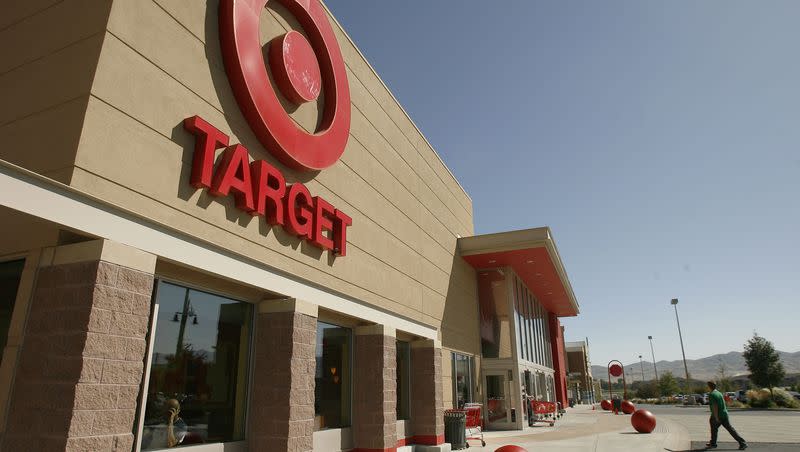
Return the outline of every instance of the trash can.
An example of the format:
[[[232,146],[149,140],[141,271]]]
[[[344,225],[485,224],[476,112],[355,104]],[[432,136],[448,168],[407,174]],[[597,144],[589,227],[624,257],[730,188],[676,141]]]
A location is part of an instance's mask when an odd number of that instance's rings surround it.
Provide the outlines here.
[[[444,414],[445,442],[450,443],[452,451],[453,450],[465,449],[467,447],[466,440],[466,414],[464,411],[456,410],[446,410]]]

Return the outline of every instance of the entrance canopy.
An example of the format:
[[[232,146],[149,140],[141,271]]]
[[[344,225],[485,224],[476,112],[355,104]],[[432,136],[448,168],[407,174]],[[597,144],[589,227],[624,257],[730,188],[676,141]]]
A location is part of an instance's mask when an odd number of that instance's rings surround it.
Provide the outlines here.
[[[579,315],[579,307],[549,228],[543,227],[531,229],[473,236],[458,239],[459,254],[474,268],[478,270],[506,267],[511,267],[548,311],[560,317]]]

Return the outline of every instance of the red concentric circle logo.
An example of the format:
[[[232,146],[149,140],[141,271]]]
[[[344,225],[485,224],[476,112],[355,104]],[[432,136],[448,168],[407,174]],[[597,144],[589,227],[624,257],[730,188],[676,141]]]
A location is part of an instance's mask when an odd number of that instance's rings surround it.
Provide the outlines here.
[[[271,85],[263,57],[259,31],[260,18],[268,0],[222,0],[220,6],[220,34],[223,56],[228,77],[238,103],[248,123],[263,145],[287,166],[301,170],[321,170],[334,164],[343,152],[349,136],[350,122],[350,98],[349,87],[343,58],[325,11],[317,0],[278,0],[301,24],[308,40],[300,32],[292,31],[270,41],[269,59],[274,79],[284,97],[295,104],[314,101],[324,89],[325,104],[320,125],[316,133],[310,134],[298,126],[285,110]]]

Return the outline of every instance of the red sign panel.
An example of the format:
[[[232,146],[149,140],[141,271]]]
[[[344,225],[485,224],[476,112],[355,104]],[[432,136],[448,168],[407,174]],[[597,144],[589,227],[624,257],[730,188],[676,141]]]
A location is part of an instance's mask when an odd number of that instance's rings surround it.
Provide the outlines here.
[[[220,5],[220,35],[226,71],[236,99],[247,121],[262,144],[288,167],[301,170],[321,170],[334,164],[343,152],[349,136],[350,122],[350,95],[345,65],[335,36],[324,9],[317,0],[279,0],[294,16],[302,26],[308,40],[299,32],[291,31],[270,42],[269,60],[275,82],[284,97],[295,104],[315,100],[323,89],[325,94],[325,105],[319,129],[311,135],[299,127],[284,109],[270,82],[262,51],[259,30],[260,18],[268,0],[221,0]]]
[[[197,115],[184,120],[184,128],[196,136],[190,183],[196,188],[205,188],[214,196],[234,196],[236,207],[252,215],[264,217],[269,224],[279,225],[292,234],[303,239],[320,248],[329,250],[338,255],[346,256],[347,228],[352,225],[352,219],[319,196],[313,196],[302,183],[286,184],[283,174],[276,168],[263,160],[249,161],[249,152],[242,144],[229,145],[229,137]],[[224,149],[215,168],[217,149]]]

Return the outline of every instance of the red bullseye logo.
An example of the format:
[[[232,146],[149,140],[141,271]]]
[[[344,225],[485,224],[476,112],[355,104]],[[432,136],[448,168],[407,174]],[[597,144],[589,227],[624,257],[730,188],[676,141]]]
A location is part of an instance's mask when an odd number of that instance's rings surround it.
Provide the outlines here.
[[[309,38],[296,31],[291,31],[269,42],[269,62],[273,77],[282,95],[296,105],[316,100],[321,92],[325,92],[325,104],[319,129],[311,135],[297,125],[283,107],[272,87],[263,57],[259,28],[261,14],[268,0],[222,0],[220,6],[220,33],[223,56],[227,74],[237,101],[247,121],[262,144],[287,166],[301,170],[321,170],[334,164],[343,152],[349,136],[350,122],[350,95],[344,61],[325,11],[317,0],[278,0],[282,5],[294,15]]]

